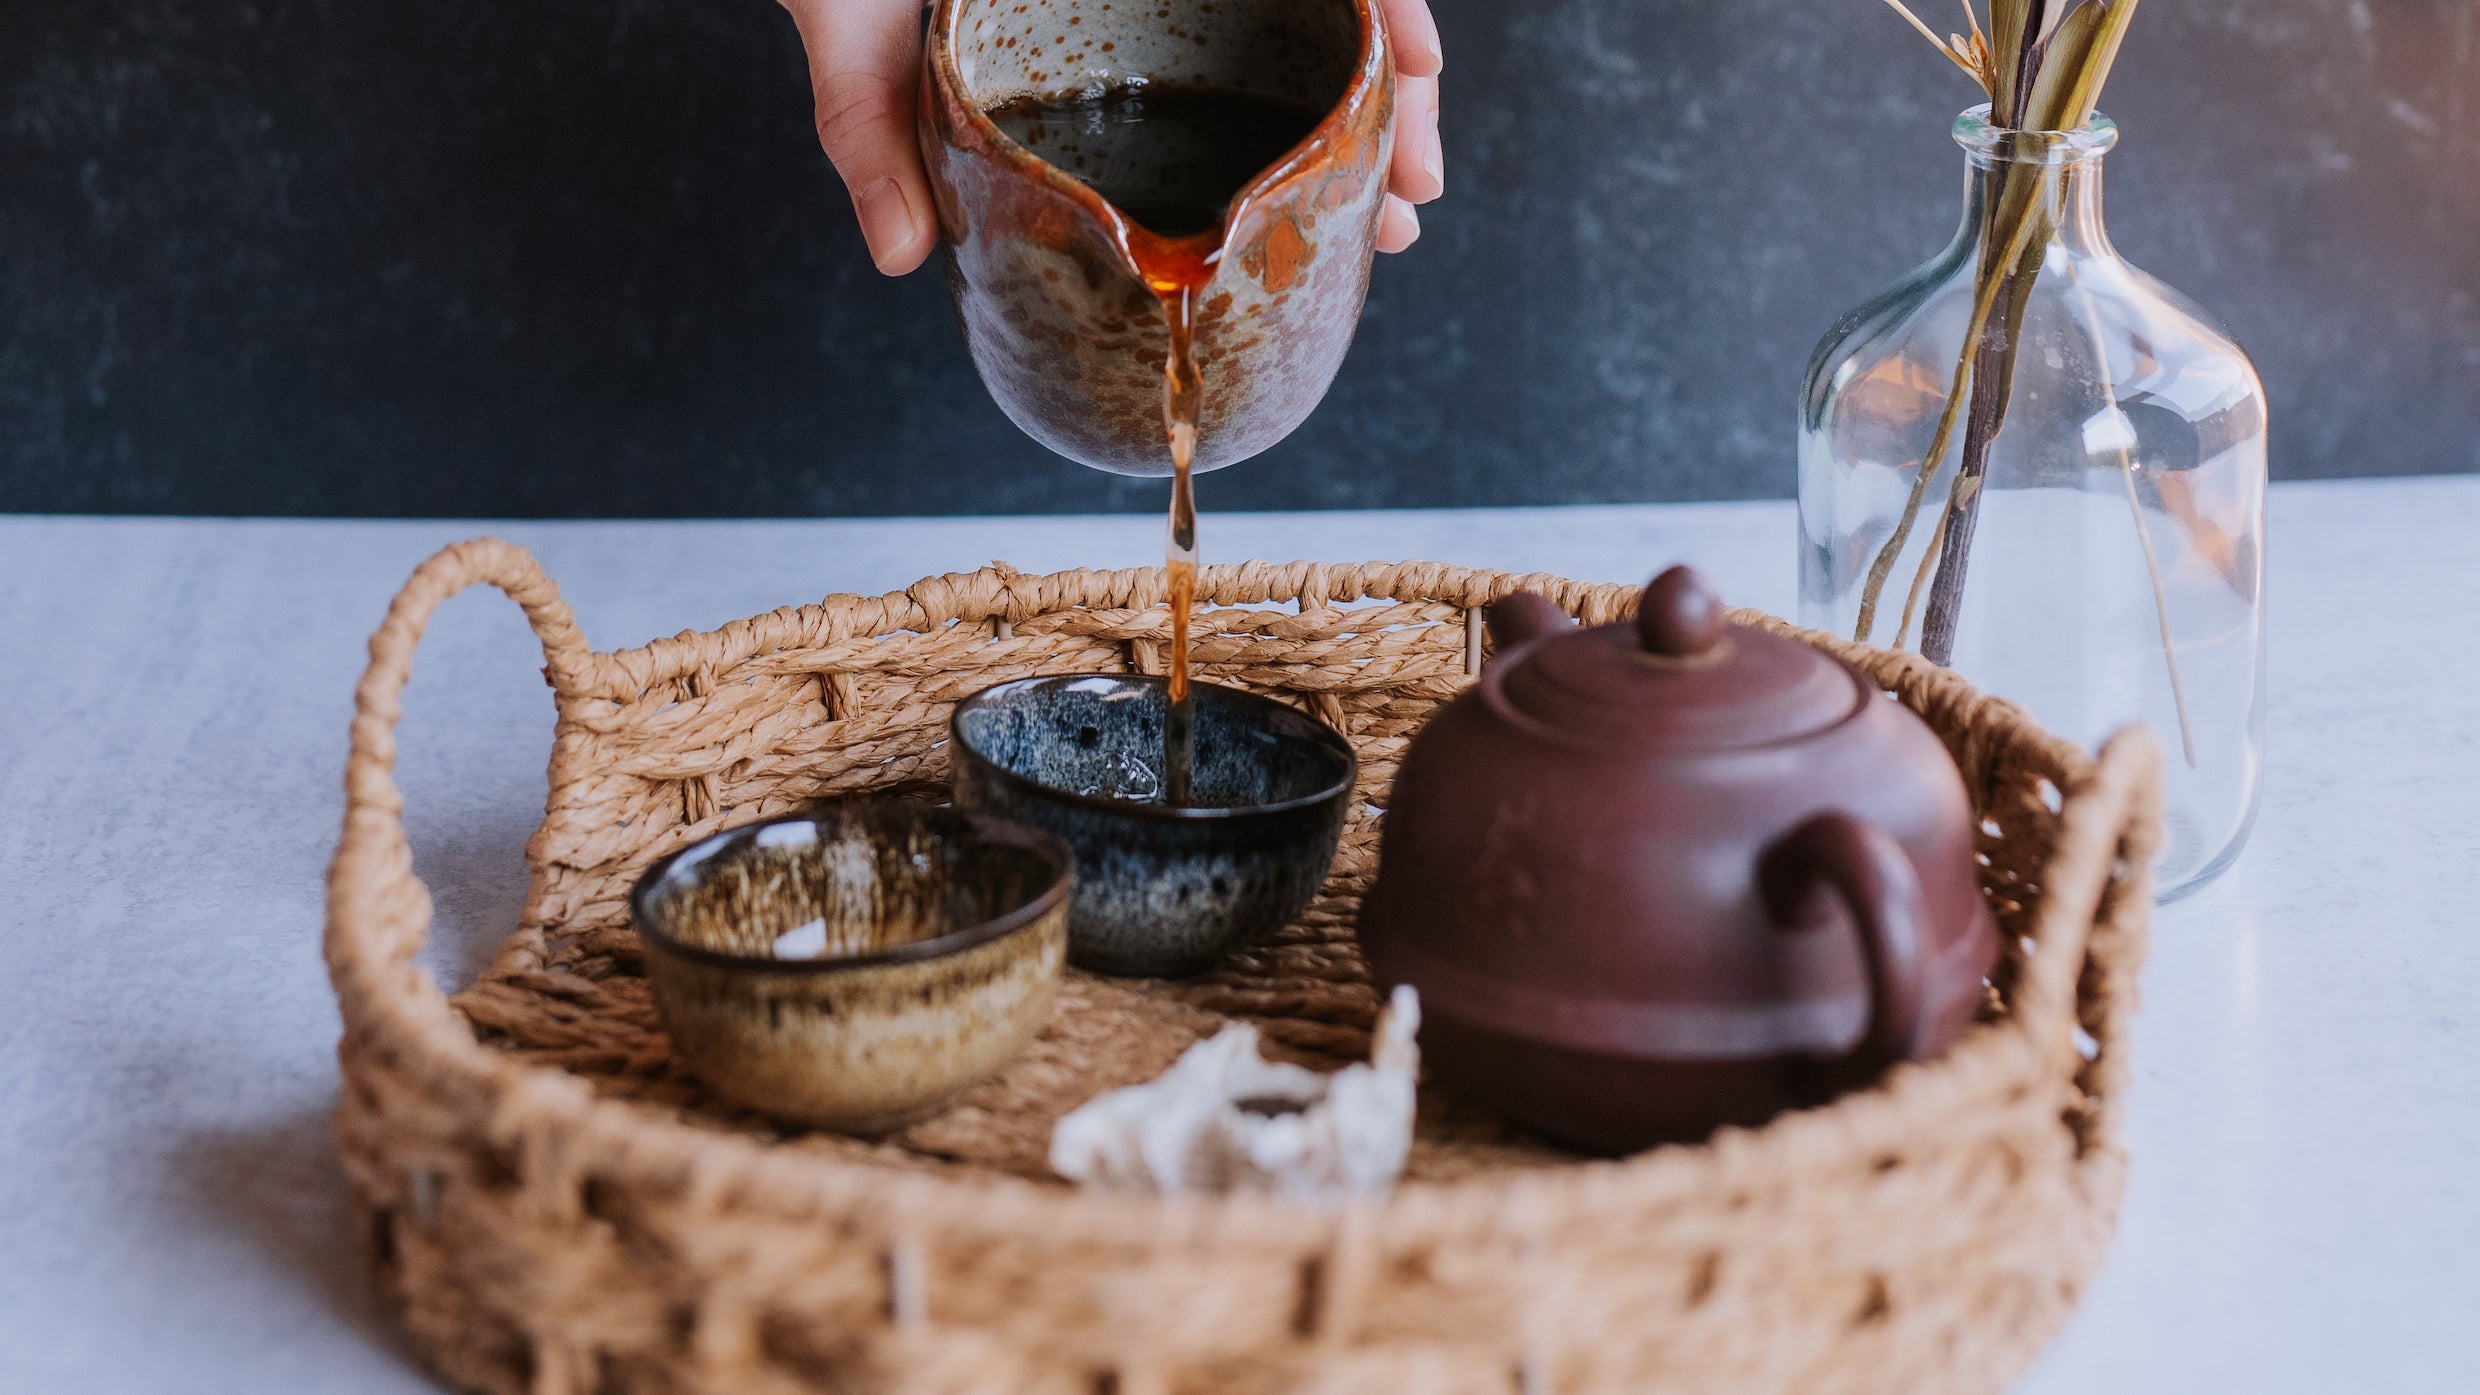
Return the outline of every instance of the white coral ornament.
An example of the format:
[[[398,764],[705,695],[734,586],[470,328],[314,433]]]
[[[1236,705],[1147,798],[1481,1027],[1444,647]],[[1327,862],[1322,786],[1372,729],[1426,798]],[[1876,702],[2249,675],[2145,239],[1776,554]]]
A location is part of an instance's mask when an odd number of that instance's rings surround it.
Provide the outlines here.
[[[1157,1193],[1263,1190],[1302,1200],[1327,1201],[1384,1193],[1401,1172],[1411,1143],[1418,1064],[1419,997],[1409,985],[1396,987],[1374,1030],[1372,1060],[1328,1075],[1261,1057],[1256,1027],[1236,1023],[1188,1049],[1165,1074],[1149,1082],[1100,1095],[1058,1121],[1050,1149],[1051,1165],[1060,1175],[1095,1187]]]

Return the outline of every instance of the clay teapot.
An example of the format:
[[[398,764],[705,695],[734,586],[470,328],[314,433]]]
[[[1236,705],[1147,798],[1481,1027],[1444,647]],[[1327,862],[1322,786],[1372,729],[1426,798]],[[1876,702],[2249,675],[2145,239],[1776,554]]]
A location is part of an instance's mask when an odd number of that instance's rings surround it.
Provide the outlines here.
[[[1754,1123],[1871,1080],[1892,1063],[1937,1055],[1972,1024],[1998,945],[1978,886],[1973,814],[1957,769],[1934,732],[1848,665],[1800,642],[1732,623],[1703,577],[1681,566],[1653,580],[1633,621],[1581,631],[1548,600],[1520,594],[1491,608],[1498,657],[1410,745],[1389,799],[1378,878],[1365,903],[1359,933],[1379,983],[1419,988],[1430,1076],[1463,1096],[1568,1144],[1610,1154]]]

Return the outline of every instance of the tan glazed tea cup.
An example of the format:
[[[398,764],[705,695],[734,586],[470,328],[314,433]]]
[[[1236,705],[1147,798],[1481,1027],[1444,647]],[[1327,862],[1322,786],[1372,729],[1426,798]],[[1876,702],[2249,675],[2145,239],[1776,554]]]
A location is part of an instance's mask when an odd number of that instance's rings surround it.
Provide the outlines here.
[[[1286,437],[1320,402],[1346,354],[1366,293],[1393,132],[1395,79],[1373,0],[1169,0],[1161,5],[1069,0],[940,0],[928,26],[919,135],[938,209],[951,291],[976,368],[997,403],[1023,431],[1064,456],[1116,474],[1169,475],[1163,397],[1170,317],[1142,269],[1167,259],[1213,257],[1211,278],[1195,296],[1195,349],[1204,384],[1195,469],[1212,470],[1256,455]],[[1241,188],[1219,228],[1190,238],[1150,232],[1075,175],[1044,161],[1005,135],[987,113],[1016,99],[1123,88],[1135,82],[1152,91],[1211,89],[1273,98],[1325,112],[1308,136]]]
[[[886,1132],[935,1112],[1009,1061],[1033,1038],[1049,1015],[1065,957],[1072,876],[1069,851],[1045,833],[1000,818],[919,804],[843,804],[730,830],[682,850],[650,869],[630,898],[654,999],[681,1058],[706,1085],[732,1101],[794,1123],[867,1136]]]

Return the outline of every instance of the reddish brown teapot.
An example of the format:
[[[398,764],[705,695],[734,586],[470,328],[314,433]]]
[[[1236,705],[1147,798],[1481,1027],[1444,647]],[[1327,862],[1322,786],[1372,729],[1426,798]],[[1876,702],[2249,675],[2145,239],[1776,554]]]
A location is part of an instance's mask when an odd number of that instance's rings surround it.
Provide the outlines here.
[[[1359,932],[1380,984],[1413,983],[1423,997],[1422,1050],[1433,1078],[1512,1119],[1584,1148],[1617,1153],[1764,1119],[1870,1080],[1892,1062],[1938,1054],[1971,1024],[1998,946],[1977,882],[1972,813],[1956,767],[1931,729],[1851,668],[1802,643],[1732,624],[1703,577],[1680,566],[1649,585],[1636,621],[1580,631],[1547,600],[1520,594],[1491,609],[1499,657],[1412,742],[1389,799],[1379,877],[1365,904]]]

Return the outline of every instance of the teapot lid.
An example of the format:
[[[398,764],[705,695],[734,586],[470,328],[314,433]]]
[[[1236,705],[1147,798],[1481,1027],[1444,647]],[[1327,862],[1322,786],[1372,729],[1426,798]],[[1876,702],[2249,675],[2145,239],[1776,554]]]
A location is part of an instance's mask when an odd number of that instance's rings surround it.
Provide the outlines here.
[[[1652,580],[1632,621],[1541,637],[1484,677],[1517,713],[1560,737],[1618,748],[1694,752],[1759,746],[1797,739],[1833,726],[1858,711],[1870,693],[1850,669],[1804,643],[1731,623],[1717,594],[1700,573],[1678,565]]]

